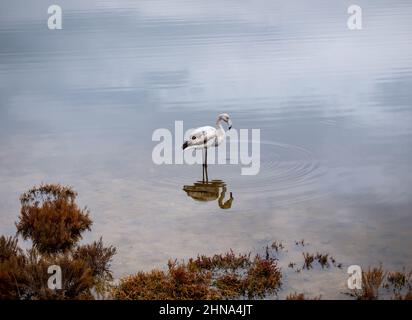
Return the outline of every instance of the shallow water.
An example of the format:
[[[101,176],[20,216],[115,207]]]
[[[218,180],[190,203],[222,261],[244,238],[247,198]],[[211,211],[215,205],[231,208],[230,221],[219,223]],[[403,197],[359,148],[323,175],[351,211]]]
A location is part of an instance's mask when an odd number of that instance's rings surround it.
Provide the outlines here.
[[[60,1],[63,11],[63,30],[47,30],[47,1],[5,0],[0,6],[0,234],[15,234],[14,222],[19,212],[18,195],[39,182],[56,182],[72,185],[79,193],[79,203],[89,207],[94,221],[93,230],[84,240],[102,238],[119,248],[113,266],[116,277],[165,264],[168,258],[187,258],[201,253],[210,254],[233,249],[239,251],[260,251],[274,240],[283,241],[289,251],[283,262],[301,261],[301,253],[293,242],[304,238],[309,244],[305,251],[327,251],[346,266],[341,270],[311,271],[297,275],[291,272],[285,284],[287,290],[344,298],[338,293],[345,289],[347,264],[366,266],[381,262],[389,268],[411,267],[412,186],[412,39],[410,35],[412,8],[411,1],[357,1],[363,10],[363,31],[351,31],[346,27],[348,3],[326,1],[216,1],[153,1]],[[261,129],[261,169],[257,176],[240,175],[240,165],[209,165],[208,175],[226,187],[225,201],[233,195],[230,209],[222,210],[216,198],[198,202],[182,189],[202,179],[202,166],[174,165],[156,166],[152,160],[152,132],[158,128],[174,129],[174,120],[184,120],[185,129],[213,123],[220,112],[230,113],[235,128]]]

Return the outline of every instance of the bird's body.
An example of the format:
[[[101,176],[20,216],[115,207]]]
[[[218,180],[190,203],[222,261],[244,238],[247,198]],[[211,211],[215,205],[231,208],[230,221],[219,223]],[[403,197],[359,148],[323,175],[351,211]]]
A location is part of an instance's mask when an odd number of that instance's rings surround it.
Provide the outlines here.
[[[230,130],[231,126],[231,122],[230,117],[226,114],[221,114],[218,118],[216,123],[216,127],[209,126],[205,126],[197,128],[192,130],[188,139],[184,142],[183,146],[183,150],[188,149],[206,149],[212,147],[216,147],[221,144],[225,137],[225,132],[221,123],[221,121],[227,122]]]
[[[205,126],[194,129],[190,133],[190,139],[195,140],[187,147],[190,149],[200,149],[213,147],[217,147],[224,139],[225,133],[223,129],[217,129],[211,126]],[[195,137],[195,139],[192,138]]]

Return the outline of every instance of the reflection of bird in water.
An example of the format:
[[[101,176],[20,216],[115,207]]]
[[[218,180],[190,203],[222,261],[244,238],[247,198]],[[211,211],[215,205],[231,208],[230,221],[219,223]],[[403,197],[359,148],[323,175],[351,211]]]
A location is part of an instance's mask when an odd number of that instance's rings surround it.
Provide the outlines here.
[[[221,209],[230,209],[232,205],[233,199],[232,192],[230,192],[230,198],[225,202],[223,202],[223,201],[225,197],[226,191],[226,187],[225,185],[222,189],[221,195],[220,196],[218,200],[218,204]]]
[[[186,140],[182,146],[183,150],[188,149],[201,149],[205,150],[204,155],[202,150],[203,160],[203,167],[206,168],[207,166],[207,149],[213,146],[215,147],[219,146],[225,137],[225,132],[222,125],[222,120],[228,124],[228,130],[230,130],[232,126],[231,120],[228,114],[224,113],[218,116],[216,123],[216,127],[206,126],[201,127],[194,129],[190,132],[190,136],[188,140]],[[207,179],[207,171],[206,173],[206,181]]]
[[[230,192],[230,196],[228,200],[224,201],[227,189],[225,183],[221,180],[213,180],[211,181],[199,181],[191,185],[184,185],[183,189],[187,194],[190,197],[198,201],[202,201],[204,202],[209,201],[213,201],[218,200],[218,204],[221,209],[230,209],[234,198],[233,197],[232,192]]]

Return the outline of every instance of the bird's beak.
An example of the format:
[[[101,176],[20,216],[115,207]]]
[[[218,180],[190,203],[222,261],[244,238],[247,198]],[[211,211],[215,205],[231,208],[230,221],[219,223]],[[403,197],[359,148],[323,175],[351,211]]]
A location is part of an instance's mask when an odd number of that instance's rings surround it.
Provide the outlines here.
[[[232,122],[229,118],[228,123],[228,129],[229,131],[232,127]]]
[[[185,142],[184,143],[182,147],[183,151],[184,150],[188,147],[188,142],[187,141]]]

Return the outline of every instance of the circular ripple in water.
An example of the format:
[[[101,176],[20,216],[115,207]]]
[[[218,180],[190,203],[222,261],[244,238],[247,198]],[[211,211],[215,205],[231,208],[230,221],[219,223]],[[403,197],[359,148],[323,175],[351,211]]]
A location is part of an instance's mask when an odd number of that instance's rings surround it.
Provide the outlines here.
[[[320,179],[326,172],[319,162],[309,150],[295,145],[264,141],[261,141],[261,167],[259,175],[256,176],[253,186],[254,197],[268,197],[276,199],[276,203],[284,205],[286,204],[310,200],[325,195],[320,190]]]

